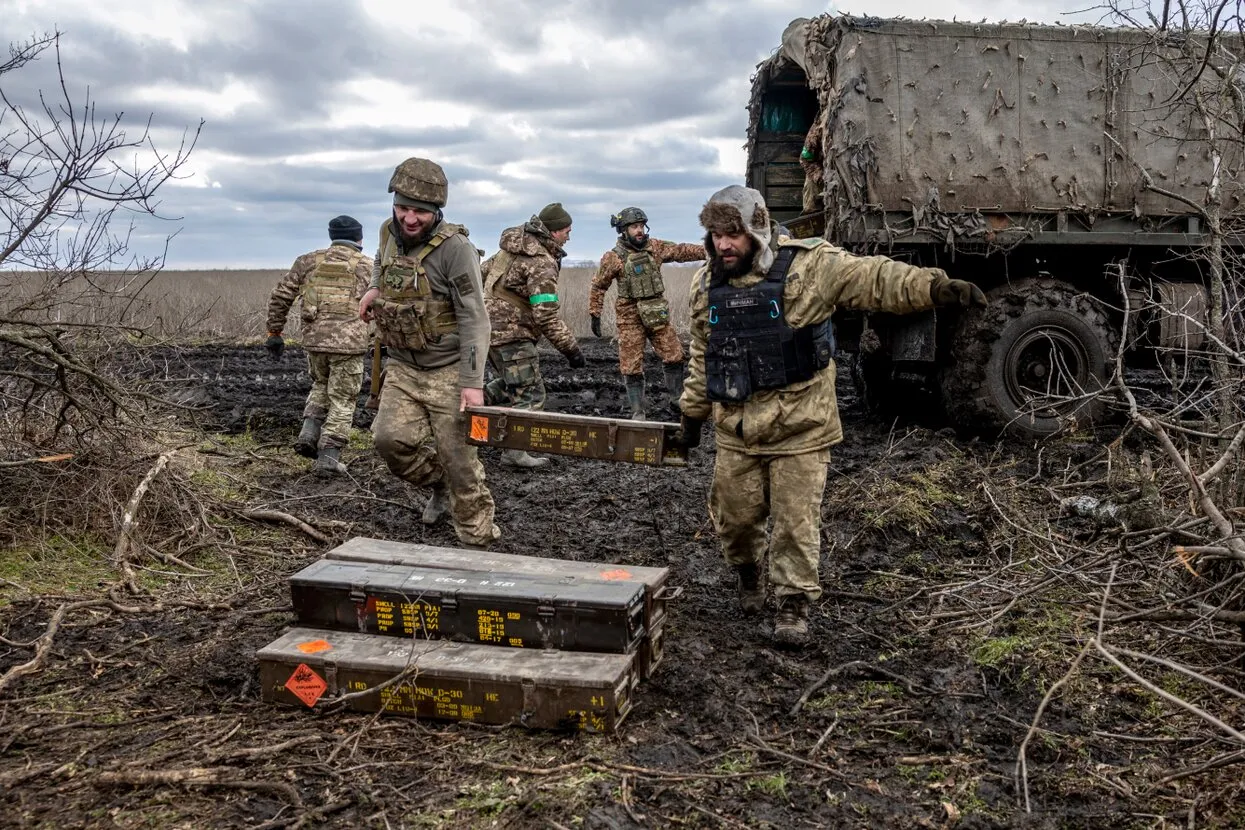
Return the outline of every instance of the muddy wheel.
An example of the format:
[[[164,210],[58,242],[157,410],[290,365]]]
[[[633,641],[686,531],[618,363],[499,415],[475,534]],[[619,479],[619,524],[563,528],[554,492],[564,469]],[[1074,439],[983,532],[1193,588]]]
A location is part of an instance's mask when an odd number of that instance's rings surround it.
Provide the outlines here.
[[[1033,436],[1049,435],[1074,424],[1083,425],[1103,417],[1103,397],[1093,394],[1103,389],[1108,379],[1107,363],[1114,355],[1114,339],[1108,318],[1095,300],[1065,283],[1049,279],[1028,279],[994,289],[988,295],[988,307],[965,312],[951,340],[951,360],[939,379],[945,408],[955,424],[971,428]]]

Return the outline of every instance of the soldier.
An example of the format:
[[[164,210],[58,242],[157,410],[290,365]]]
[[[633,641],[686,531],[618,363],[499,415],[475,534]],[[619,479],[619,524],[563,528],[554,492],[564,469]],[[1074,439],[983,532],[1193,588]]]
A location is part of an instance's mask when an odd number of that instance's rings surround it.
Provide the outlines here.
[[[692,319],[689,372],[681,402],[681,429],[676,438],[689,448],[698,446],[703,421],[713,416],[717,449],[709,508],[727,563],[736,569],[739,602],[745,614],[756,614],[764,608],[766,589],[760,575],[767,548],[766,523],[772,517],[768,577],[778,603],[772,636],[779,645],[798,646],[808,641],[808,604],[821,596],[818,571],[821,507],[830,447],[843,439],[835,395],[835,370],[830,316],[837,307],[903,314],[943,306],[985,305],[985,297],[975,285],[948,278],[942,270],[913,267],[881,256],[855,257],[820,239],[774,241],[767,207],[758,191],[734,184],[712,195],[700,214],[710,260],[695,276],[690,297]]]
[[[501,234],[498,253],[484,263],[485,299],[492,328],[489,362],[497,376],[485,388],[488,404],[535,410],[544,408],[545,391],[537,354],[538,339],[543,336],[566,357],[572,368],[583,368],[585,360],[576,338],[559,315],[558,280],[561,262],[565,255],[563,247],[570,238],[573,219],[559,202],[547,206],[523,225],[507,229]],[[503,451],[503,461],[522,469],[537,468],[548,463],[549,459],[533,457],[525,451],[512,449]]]
[[[368,325],[357,318],[355,310],[370,281],[373,263],[371,258],[361,252],[363,226],[354,218],[344,215],[333,218],[327,225],[331,246],[298,257],[289,271],[274,288],[269,301],[267,323],[269,337],[265,344],[275,359],[285,350],[282,334],[293,300],[299,298],[303,343],[313,384],[304,408],[302,429],[293,447],[297,453],[316,460],[313,468],[319,476],[345,472],[346,466],[340,462],[340,451],[347,443],[364,372],[364,358],[368,345]]]
[[[623,376],[633,420],[645,419],[647,406],[643,368],[644,345],[647,338],[664,364],[665,382],[673,405],[681,392],[684,370],[684,355],[682,345],[674,329],[669,323],[669,307],[664,295],[661,267],[664,262],[691,262],[705,259],[705,249],[701,244],[672,242],[649,238],[646,213],[638,207],[628,207],[611,217],[611,224],[620,236],[616,246],[602,256],[597,274],[592,282],[589,303],[592,333],[597,337],[601,336],[600,319],[604,306],[605,293],[615,279],[619,285],[615,308],[619,348],[620,371]]]
[[[802,196],[802,211],[804,215],[823,212],[822,195],[824,187],[824,150],[823,146],[824,124],[821,110],[819,111],[806,135],[800,154],[800,164],[805,174]]]
[[[389,358],[373,429],[377,451],[394,474],[417,486],[430,486],[432,493],[421,520],[432,525],[449,511],[460,542],[482,549],[501,536],[494,522],[494,505],[476,449],[466,443],[463,409],[483,404],[483,371],[489,343],[489,323],[483,297],[479,255],[465,227],[445,221],[441,210],[447,202],[448,184],[441,166],[425,158],[409,158],[397,166],[388,185],[394,196],[392,218],[382,225],[371,285],[359,304],[359,318],[376,321],[379,341],[388,347]]]

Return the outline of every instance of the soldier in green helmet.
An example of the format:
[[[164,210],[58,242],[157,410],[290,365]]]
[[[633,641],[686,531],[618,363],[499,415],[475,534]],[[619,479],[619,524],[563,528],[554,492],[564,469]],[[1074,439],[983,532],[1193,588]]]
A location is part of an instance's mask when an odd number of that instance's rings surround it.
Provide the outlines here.
[[[619,347],[619,360],[633,419],[642,420],[646,417],[647,402],[643,369],[644,342],[649,341],[664,364],[665,381],[672,403],[678,399],[683,381],[684,367],[683,347],[673,327],[669,323],[669,306],[664,293],[661,266],[666,262],[691,262],[705,259],[705,248],[699,243],[674,243],[649,237],[647,215],[639,207],[628,207],[611,217],[611,225],[619,235],[617,245],[602,256],[597,273],[592,282],[589,301],[592,331],[595,336],[601,337],[600,318],[604,308],[605,295],[611,284],[618,284],[615,308]]]
[[[377,451],[394,474],[415,485],[431,488],[432,494],[422,516],[425,523],[434,524],[448,512],[460,542],[471,547],[485,548],[501,536],[494,522],[495,508],[475,446],[467,445],[463,410],[483,404],[483,378],[490,340],[490,327],[484,301],[479,255],[465,227],[445,221],[442,211],[448,197],[448,182],[441,166],[425,158],[409,158],[397,166],[388,185],[393,197],[393,216],[382,225],[371,286],[358,305],[361,320],[375,321],[380,342],[387,346],[389,358],[373,429]]]

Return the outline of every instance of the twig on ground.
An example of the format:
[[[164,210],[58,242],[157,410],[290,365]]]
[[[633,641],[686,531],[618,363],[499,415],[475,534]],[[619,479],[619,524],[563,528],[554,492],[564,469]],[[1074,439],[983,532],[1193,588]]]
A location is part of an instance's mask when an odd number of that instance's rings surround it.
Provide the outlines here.
[[[282,511],[270,510],[252,509],[239,512],[242,517],[255,521],[269,521],[286,523],[300,530],[315,540],[324,544],[330,543],[330,538],[306,522]]]
[[[133,544],[132,538],[138,509],[144,497],[155,479],[168,464],[171,459],[182,447],[177,447],[161,454],[136,488],[124,510],[120,532],[114,550],[114,559],[121,570],[127,586],[135,594],[139,593],[136,581],[136,576],[129,560],[129,554]]]

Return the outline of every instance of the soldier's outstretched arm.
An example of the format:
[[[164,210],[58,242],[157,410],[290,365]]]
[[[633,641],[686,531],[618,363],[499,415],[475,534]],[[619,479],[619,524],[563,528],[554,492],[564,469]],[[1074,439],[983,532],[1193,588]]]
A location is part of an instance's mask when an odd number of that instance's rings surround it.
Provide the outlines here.
[[[792,274],[804,271],[803,279],[812,279],[814,290],[801,292],[812,305],[806,309],[815,318],[823,318],[837,307],[841,308],[902,314],[928,310],[934,306],[930,289],[935,277],[943,273],[940,269],[920,268],[883,256],[856,256],[824,243],[810,252],[810,261],[799,269],[793,269]]]
[[[621,273],[621,261],[613,251],[608,251],[602,257],[591,284],[589,299],[589,315],[600,318],[604,308],[605,295],[611,284]]]
[[[703,243],[674,243],[662,240],[650,240],[650,247],[658,258],[663,262],[693,262],[706,260],[707,256]]]

